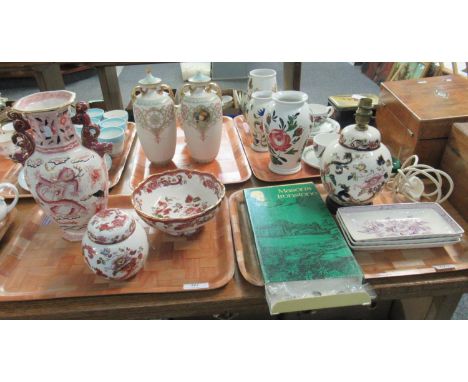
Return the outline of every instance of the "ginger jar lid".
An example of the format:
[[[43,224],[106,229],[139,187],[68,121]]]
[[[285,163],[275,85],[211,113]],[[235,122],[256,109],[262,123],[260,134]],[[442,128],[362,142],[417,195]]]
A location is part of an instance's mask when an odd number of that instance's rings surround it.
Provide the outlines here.
[[[192,84],[202,84],[207,83],[211,81],[211,77],[207,76],[200,72],[197,73],[197,74],[193,76],[188,79],[188,82]]]
[[[155,86],[161,83],[162,80],[159,78],[153,76],[151,72],[148,68],[147,73],[145,78],[138,81],[139,84],[146,87],[151,86]]]
[[[376,128],[369,125],[368,124],[372,115],[372,98],[363,98],[360,99],[358,108],[355,115],[356,124],[346,126],[340,133],[339,143],[346,148],[362,151],[369,151],[379,149],[381,142],[381,137],[380,133]]]
[[[121,209],[113,208],[109,209],[106,209],[99,212],[94,215],[89,222],[87,228],[87,234],[90,240],[97,244],[105,245],[106,244],[115,244],[125,240],[132,235],[136,227],[136,223],[135,219]]]

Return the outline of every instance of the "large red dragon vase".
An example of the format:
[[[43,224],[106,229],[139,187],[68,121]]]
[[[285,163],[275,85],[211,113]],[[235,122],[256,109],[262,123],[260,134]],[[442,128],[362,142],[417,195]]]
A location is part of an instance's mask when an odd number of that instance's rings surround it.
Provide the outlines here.
[[[71,120],[70,107],[75,99],[75,93],[61,90],[36,93],[22,98],[14,104],[9,115],[14,121],[15,133],[11,139],[22,150],[13,156],[13,160],[23,163],[26,182],[33,197],[46,214],[50,215],[61,228],[64,240],[81,241],[87,227],[87,223],[94,214],[107,207],[108,195],[108,173],[104,161],[98,153],[82,145]]]

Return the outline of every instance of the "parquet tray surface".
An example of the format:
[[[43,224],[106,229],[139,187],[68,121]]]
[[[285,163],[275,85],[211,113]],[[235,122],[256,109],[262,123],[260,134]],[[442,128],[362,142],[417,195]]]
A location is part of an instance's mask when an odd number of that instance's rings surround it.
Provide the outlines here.
[[[257,152],[251,148],[252,139],[249,133],[249,127],[245,120],[244,116],[240,115],[234,118],[234,124],[239,133],[248,160],[252,169],[252,171],[256,178],[265,182],[282,182],[294,180],[298,180],[316,178],[320,178],[320,171],[307,165],[307,164],[302,161],[302,167],[300,171],[294,174],[288,175],[280,175],[272,172],[268,167],[270,156],[268,152]]]
[[[147,158],[139,141],[136,149],[136,159],[137,163],[134,167],[130,182],[131,189],[135,189],[141,181],[150,175],[178,168],[191,169],[212,173],[224,184],[233,184],[247,181],[251,176],[251,171],[241,144],[239,136],[236,130],[233,126],[233,120],[229,117],[224,116],[223,119],[223,130],[220,149],[218,155],[215,160],[209,163],[198,163],[192,160],[189,150],[185,142],[185,136],[182,128],[177,128],[177,142],[176,151],[173,160],[168,165],[160,166],[153,165]]]
[[[213,220],[209,221],[200,232],[190,237],[173,237],[149,227],[138,218],[149,234],[150,250],[145,267],[132,279],[125,281],[111,281],[96,275],[87,267],[81,253],[81,243],[72,243],[62,239],[58,226],[36,206],[31,212],[30,220],[21,226],[18,234],[8,240],[0,254],[0,301],[13,300],[28,300],[70,297],[120,294],[176,292],[219,288],[229,282],[233,276],[235,265],[227,198]],[[122,208],[137,216],[132,209],[129,196],[110,196],[109,207]]]

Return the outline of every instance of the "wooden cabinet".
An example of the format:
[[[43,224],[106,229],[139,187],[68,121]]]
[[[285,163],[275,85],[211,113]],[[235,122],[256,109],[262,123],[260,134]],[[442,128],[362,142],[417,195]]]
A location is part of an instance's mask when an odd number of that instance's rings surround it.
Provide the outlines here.
[[[452,194],[449,199],[451,204],[457,209],[465,220],[468,221],[468,123],[453,124],[454,125],[449,136],[448,142],[445,148],[441,163],[440,168],[451,176],[455,186]]]
[[[421,163],[438,167],[453,123],[458,122],[468,121],[468,80],[460,76],[442,76],[436,77],[401,81],[385,82],[381,84],[380,105],[376,114],[376,123],[382,135],[382,140],[389,148],[393,156],[398,158],[402,161],[413,154],[418,154]]]

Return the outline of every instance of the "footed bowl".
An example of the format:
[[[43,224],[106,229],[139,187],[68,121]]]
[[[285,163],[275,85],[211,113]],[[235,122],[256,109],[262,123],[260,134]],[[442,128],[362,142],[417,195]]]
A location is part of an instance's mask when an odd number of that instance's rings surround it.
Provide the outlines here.
[[[158,174],[152,175],[142,181],[132,193],[132,204],[139,217],[149,225],[166,233],[175,236],[190,235],[195,233],[206,223],[214,217],[225,195],[225,186],[212,174],[193,170],[177,169]]]

